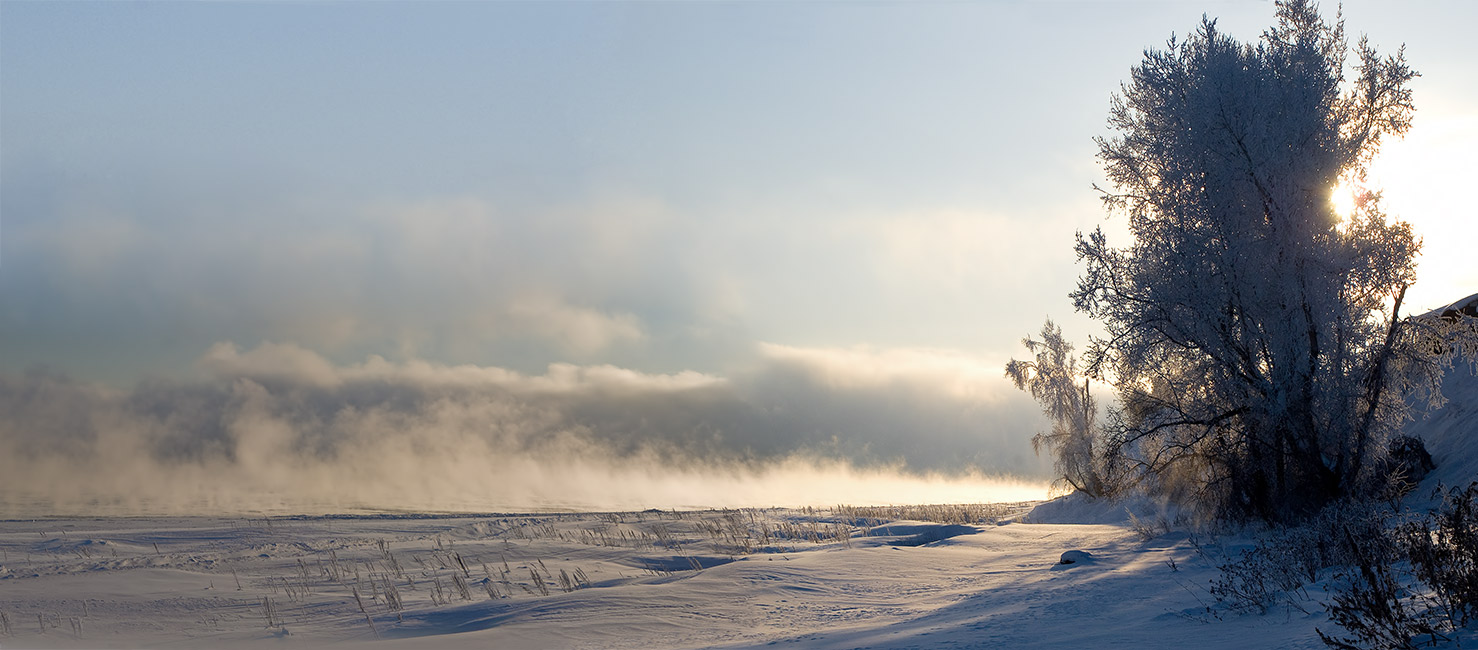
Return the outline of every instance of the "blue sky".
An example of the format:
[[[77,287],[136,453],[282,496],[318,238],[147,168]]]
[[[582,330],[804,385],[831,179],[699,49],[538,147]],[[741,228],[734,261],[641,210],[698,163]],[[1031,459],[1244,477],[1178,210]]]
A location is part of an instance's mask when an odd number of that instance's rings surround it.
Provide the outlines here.
[[[121,389],[141,381],[208,379],[212,349],[272,359],[279,345],[340,369],[380,356],[392,363],[471,364],[539,376],[552,364],[617,368],[653,376],[683,373],[753,378],[802,359],[818,378],[843,368],[968,390],[973,418],[1013,422],[1013,455],[1031,434],[1030,404],[1006,389],[999,369],[1049,314],[1080,342],[1094,329],[1071,311],[1073,233],[1105,222],[1091,185],[1100,180],[1092,137],[1104,134],[1109,98],[1147,48],[1194,28],[1205,11],[1239,39],[1252,40],[1274,19],[1271,2],[1095,2],[44,3],[4,2],[0,18],[0,374],[36,368]],[[1403,43],[1416,70],[1416,127],[1376,168],[1391,211],[1412,221],[1429,242],[1411,302],[1430,308],[1478,290],[1478,272],[1461,256],[1475,235],[1468,195],[1478,134],[1478,48],[1467,33],[1478,7],[1454,2],[1346,2],[1347,26],[1389,53]]]

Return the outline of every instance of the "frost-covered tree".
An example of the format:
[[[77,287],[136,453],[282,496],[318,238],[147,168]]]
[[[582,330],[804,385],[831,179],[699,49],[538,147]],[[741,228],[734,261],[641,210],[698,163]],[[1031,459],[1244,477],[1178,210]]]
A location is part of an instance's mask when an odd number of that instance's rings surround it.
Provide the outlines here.
[[[1332,500],[1374,489],[1380,483],[1385,440],[1409,417],[1412,395],[1437,401],[1441,372],[1452,356],[1429,354],[1452,329],[1439,319],[1405,320],[1398,314],[1420,244],[1408,224],[1390,219],[1373,196],[1342,221],[1330,202],[1331,190],[1343,180],[1362,178],[1383,137],[1404,134],[1413,116],[1410,82],[1416,75],[1400,53],[1383,58],[1363,38],[1350,49],[1340,19],[1327,24],[1309,0],[1282,0],[1277,5],[1277,23],[1255,43],[1242,43],[1218,31],[1215,20],[1204,19],[1197,32],[1160,50],[1150,50],[1111,104],[1109,138],[1099,138],[1099,156],[1113,187],[1102,194],[1109,212],[1125,216],[1134,241],[1124,248],[1112,247],[1101,229],[1078,237],[1077,255],[1086,268],[1073,297],[1077,309],[1102,322],[1107,336],[1093,340],[1083,356],[1088,374],[1111,381],[1118,396],[1102,431],[1108,454],[1138,466],[1151,485],[1209,508],[1217,515],[1284,519],[1312,511]]]
[[[1072,345],[1063,337],[1060,329],[1049,318],[1042,328],[1039,341],[1027,336],[1021,343],[1036,356],[1030,361],[1013,360],[1006,366],[1006,375],[1018,389],[1026,390],[1042,405],[1043,411],[1052,421],[1052,430],[1036,434],[1032,440],[1033,448],[1039,453],[1045,449],[1052,455],[1057,478],[1071,488],[1096,497],[1108,495],[1115,482],[1109,478],[1108,458],[1103,452],[1097,426],[1098,408],[1089,390],[1089,379],[1080,373]]]

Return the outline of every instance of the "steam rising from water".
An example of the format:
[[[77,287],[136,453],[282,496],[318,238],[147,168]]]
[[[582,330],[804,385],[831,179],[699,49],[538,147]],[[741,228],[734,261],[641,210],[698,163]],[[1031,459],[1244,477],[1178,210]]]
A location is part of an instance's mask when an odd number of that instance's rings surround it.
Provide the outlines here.
[[[297,346],[268,344],[246,351],[220,343],[199,359],[207,379],[183,383],[147,382],[122,392],[38,372],[0,381],[0,514],[309,513],[372,511],[488,511],[1017,501],[1045,496],[1044,464],[1030,454],[1027,439],[1035,425],[1033,407],[1004,387],[997,367],[936,350],[808,350],[765,345],[757,369],[732,379],[699,373],[649,374],[608,366],[552,365],[544,375],[528,376],[500,368],[370,360],[343,367]]]

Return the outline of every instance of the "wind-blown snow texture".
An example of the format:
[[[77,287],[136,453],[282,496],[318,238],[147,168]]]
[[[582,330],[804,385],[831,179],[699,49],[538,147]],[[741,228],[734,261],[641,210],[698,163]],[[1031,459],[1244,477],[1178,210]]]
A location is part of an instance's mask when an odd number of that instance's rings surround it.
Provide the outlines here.
[[[776,510],[457,516],[383,516],[250,519],[194,518],[108,518],[0,521],[0,647],[312,647],[343,642],[396,648],[742,648],[993,648],[1322,648],[1313,628],[1331,628],[1319,602],[1328,582],[1311,585],[1306,596],[1264,615],[1237,615],[1218,607],[1206,590],[1215,555],[1239,548],[1229,541],[1198,553],[1185,533],[1138,534],[1122,507],[1068,499],[1037,506],[1000,506],[972,525],[865,519],[847,512]],[[1422,488],[1473,481],[1478,450],[1478,379],[1456,371],[1447,383],[1448,406],[1409,427],[1425,439],[1440,466]],[[1091,552],[1092,563],[1059,564],[1063,552]]]

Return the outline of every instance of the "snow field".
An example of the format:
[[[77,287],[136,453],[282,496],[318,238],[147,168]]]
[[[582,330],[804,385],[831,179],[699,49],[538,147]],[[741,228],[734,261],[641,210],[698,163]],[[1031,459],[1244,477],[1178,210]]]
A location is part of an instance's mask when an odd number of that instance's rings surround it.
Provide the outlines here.
[[[366,644],[390,647],[619,648],[757,647],[1135,647],[1194,643],[1199,647],[1244,647],[1249,632],[1282,647],[1318,647],[1310,627],[1323,613],[1216,620],[1205,612],[1205,584],[1214,570],[1181,533],[1145,540],[1124,524],[1025,524],[1027,504],[980,508],[994,517],[965,524],[857,517],[858,509],[453,516],[320,517],[259,519],[137,518],[10,521],[0,526],[0,609],[11,623],[3,647],[193,647]],[[1064,550],[1088,550],[1095,561],[1074,566],[1057,563]]]

